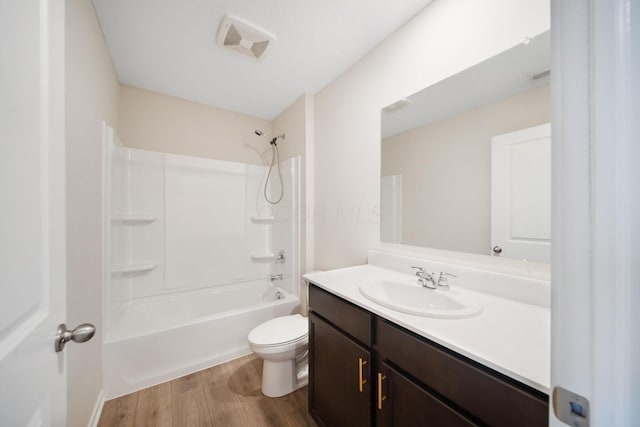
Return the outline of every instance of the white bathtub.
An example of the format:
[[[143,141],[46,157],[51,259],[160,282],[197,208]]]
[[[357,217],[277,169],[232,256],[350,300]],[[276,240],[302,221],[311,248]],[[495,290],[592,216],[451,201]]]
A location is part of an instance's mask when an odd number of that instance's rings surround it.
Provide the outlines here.
[[[268,283],[256,281],[229,285],[212,290],[137,302],[125,307],[106,335],[103,350],[104,393],[106,400],[126,394],[249,354],[247,335],[257,325],[272,318],[294,313],[299,305],[299,299]]]

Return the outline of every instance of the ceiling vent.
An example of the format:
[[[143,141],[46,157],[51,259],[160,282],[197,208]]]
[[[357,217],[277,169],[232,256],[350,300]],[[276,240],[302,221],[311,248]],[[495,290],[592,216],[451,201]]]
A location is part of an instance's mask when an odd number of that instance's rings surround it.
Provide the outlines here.
[[[225,15],[218,30],[217,39],[217,45],[223,47],[242,53],[255,59],[260,60],[264,57],[275,40],[274,36],[255,26],[247,22],[237,18]]]
[[[535,74],[531,76],[531,80],[534,81],[542,79],[547,77],[550,76],[550,69],[549,69],[542,71]]]

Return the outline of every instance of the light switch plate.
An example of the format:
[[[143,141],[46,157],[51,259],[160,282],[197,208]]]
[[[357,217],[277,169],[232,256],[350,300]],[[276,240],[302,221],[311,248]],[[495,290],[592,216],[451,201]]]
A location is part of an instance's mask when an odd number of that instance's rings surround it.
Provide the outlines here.
[[[572,427],[589,427],[590,411],[589,402],[586,398],[561,387],[555,387],[553,390],[552,400],[554,413],[559,420]]]

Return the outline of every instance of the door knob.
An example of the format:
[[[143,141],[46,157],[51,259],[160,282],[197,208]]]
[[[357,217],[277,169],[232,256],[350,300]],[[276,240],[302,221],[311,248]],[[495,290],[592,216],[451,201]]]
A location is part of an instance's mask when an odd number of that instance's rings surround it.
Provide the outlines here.
[[[78,343],[89,341],[95,335],[95,326],[91,324],[82,324],[78,326],[71,331],[67,329],[66,324],[63,323],[58,326],[55,342],[55,349],[57,353],[63,350],[67,342],[72,341]]]
[[[499,246],[494,246],[492,249],[493,253],[497,255],[501,254],[502,250],[503,249]]]

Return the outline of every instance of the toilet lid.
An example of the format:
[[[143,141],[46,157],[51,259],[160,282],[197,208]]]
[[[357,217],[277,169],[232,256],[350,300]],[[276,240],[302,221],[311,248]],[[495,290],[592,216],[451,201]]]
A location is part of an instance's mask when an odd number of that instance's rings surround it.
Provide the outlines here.
[[[255,345],[262,346],[270,346],[277,345],[299,340],[308,335],[308,320],[299,314],[294,315],[279,317],[268,321],[258,326],[251,331],[248,336],[248,340]]]

